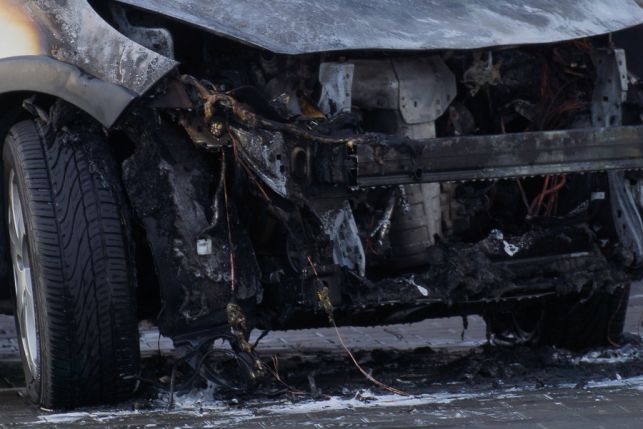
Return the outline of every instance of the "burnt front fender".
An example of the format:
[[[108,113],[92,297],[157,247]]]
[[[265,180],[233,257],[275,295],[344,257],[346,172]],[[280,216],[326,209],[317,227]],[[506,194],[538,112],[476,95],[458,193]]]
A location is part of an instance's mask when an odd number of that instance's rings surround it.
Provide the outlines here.
[[[134,42],[114,29],[96,13],[87,1],[77,0],[0,0],[0,94],[18,91],[40,92],[56,96],[73,104],[84,110],[108,128],[112,125],[133,99],[142,95],[177,65],[175,61],[152,51]]]
[[[59,61],[44,56],[28,56],[0,59],[0,93],[7,93],[21,91],[37,92],[56,96],[76,106],[89,114],[106,127],[111,126],[122,112],[137,95],[124,87],[89,76],[73,65]]]

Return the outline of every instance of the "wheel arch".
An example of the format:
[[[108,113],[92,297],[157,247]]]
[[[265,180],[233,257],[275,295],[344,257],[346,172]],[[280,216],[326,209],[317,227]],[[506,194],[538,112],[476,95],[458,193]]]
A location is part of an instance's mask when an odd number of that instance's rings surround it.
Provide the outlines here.
[[[95,78],[83,72],[77,67],[46,56],[24,56],[0,59],[0,148],[4,145],[4,141],[13,125],[23,120],[33,118],[32,114],[23,107],[23,102],[33,96],[49,96],[45,103],[49,105],[57,100],[65,101],[86,113],[106,128],[110,128],[129,105],[138,95],[121,86]],[[0,229],[0,280],[3,284],[0,288],[0,301],[10,299],[10,289],[7,282],[1,281],[11,275],[11,264],[9,258],[9,249],[5,229],[4,202],[4,190],[0,188]]]
[[[17,93],[37,93],[46,94],[66,101],[87,113],[107,128],[111,127],[127,107],[138,96],[133,92],[116,84],[95,78],[83,72],[76,66],[45,56],[23,56],[0,59],[0,97],[5,98]],[[10,102],[8,106],[3,103],[0,114],[4,115],[8,113],[8,109],[15,108]]]

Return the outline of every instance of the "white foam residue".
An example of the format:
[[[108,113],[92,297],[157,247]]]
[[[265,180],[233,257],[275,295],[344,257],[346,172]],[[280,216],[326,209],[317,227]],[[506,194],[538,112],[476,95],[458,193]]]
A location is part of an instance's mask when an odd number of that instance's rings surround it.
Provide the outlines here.
[[[429,293],[428,289],[421,285],[415,282],[415,277],[416,276],[412,275],[404,280],[409,283],[409,284],[417,288],[417,289],[420,293],[422,296],[426,297],[430,294]]]
[[[500,394],[492,392],[486,392],[484,393],[441,393],[406,396],[391,394],[376,395],[363,393],[362,395],[357,395],[351,399],[336,397],[321,401],[313,401],[284,405],[278,405],[265,408],[262,410],[274,414],[299,414],[334,410],[385,407],[408,407],[428,405],[448,404],[453,402],[490,397],[497,399],[508,399],[518,396],[513,393]],[[357,398],[369,398],[366,400]]]
[[[416,287],[421,294],[425,297],[429,294],[427,289],[424,287],[416,284]]]
[[[505,253],[507,253],[508,256],[513,257],[520,249],[519,247],[506,241],[507,240],[503,240],[504,249]]]
[[[51,414],[39,416],[41,423],[52,423],[56,424],[63,423],[73,423],[86,418],[90,418],[92,416],[91,413],[83,412],[71,412],[69,413]]]
[[[263,402],[248,403],[244,408],[232,408],[226,403],[212,400],[212,385],[210,388],[192,392],[175,398],[176,409],[168,412],[164,407],[152,410],[134,410],[86,412],[78,412],[42,415],[34,424],[66,424],[84,422],[104,422],[141,414],[152,420],[158,415],[197,416],[217,415],[215,427],[224,427],[228,424],[235,424],[251,421],[261,416],[272,415],[290,415],[342,410],[390,407],[414,407],[432,405],[443,405],[466,400],[489,401],[516,399],[537,388],[511,388],[500,391],[478,392],[444,392],[407,396],[392,394],[377,394],[367,389],[361,391],[352,398],[332,397],[326,400],[313,400],[295,403],[285,402],[274,403],[267,405]],[[614,379],[587,382],[585,388],[590,389],[615,388],[626,388],[643,391],[643,376],[628,378],[622,378],[617,374]],[[575,384],[562,384],[557,388],[570,389],[575,388]]]
[[[639,349],[630,345],[627,345],[618,349],[607,349],[589,352],[582,356],[578,360],[578,362],[594,364],[609,364],[624,363],[639,359],[641,357]]]

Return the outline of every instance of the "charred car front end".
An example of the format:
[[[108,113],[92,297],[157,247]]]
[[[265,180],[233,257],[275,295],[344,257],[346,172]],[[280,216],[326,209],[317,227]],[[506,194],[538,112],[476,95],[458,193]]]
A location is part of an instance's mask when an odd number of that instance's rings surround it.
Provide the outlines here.
[[[154,315],[162,331],[184,350],[217,338],[229,339],[251,373],[262,372],[247,338],[251,329],[288,329],[347,324],[376,325],[417,321],[432,317],[483,314],[491,339],[578,347],[619,342],[631,280],[638,278],[643,258],[643,63],[643,9],[632,0],[621,0],[616,8],[608,0],[507,2],[503,1],[450,2],[435,0],[408,7],[405,2],[329,1],[202,1],[126,0],[76,5],[44,0],[9,3],[35,41],[25,51],[0,59],[0,85],[7,107],[3,123],[8,128],[30,114],[47,139],[81,142],[88,133],[103,141],[118,174],[101,174],[122,196],[124,235],[136,257],[138,312]]]

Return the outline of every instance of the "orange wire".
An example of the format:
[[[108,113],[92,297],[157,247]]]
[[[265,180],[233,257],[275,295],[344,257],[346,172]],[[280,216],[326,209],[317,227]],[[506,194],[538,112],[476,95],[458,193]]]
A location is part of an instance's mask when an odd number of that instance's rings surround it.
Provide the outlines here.
[[[310,256],[307,256],[307,259],[312,269],[315,276],[316,277],[318,277],[318,273],[314,264]]]
[[[227,176],[224,171],[223,177],[224,193],[224,197],[226,216],[227,225],[228,233],[228,241],[230,252],[231,287],[233,294],[236,288],[235,262],[232,230],[230,220],[229,205],[228,201]],[[226,167],[225,166],[225,155],[222,151],[222,168]]]
[[[409,396],[409,394],[400,390],[396,389],[385,384],[376,379],[362,368],[353,354],[346,345],[336,324],[334,320],[330,317],[330,322],[334,328],[339,341],[341,345],[352,361],[354,365],[364,377],[376,385],[392,393],[397,394],[403,396]],[[317,271],[311,257],[307,255],[307,259],[312,269],[315,276],[318,277]]]
[[[566,176],[567,175],[563,174],[559,176],[561,178],[560,182],[556,183],[550,188],[548,188],[550,179],[558,181],[558,177],[546,176],[544,182],[543,189],[540,194],[536,197],[532,203],[528,212],[528,216],[534,216],[538,214],[542,206],[543,201],[545,197],[554,193],[558,191],[563,188],[566,184]]]
[[[533,216],[537,214],[540,208],[540,206],[544,197],[544,193],[546,190],[548,186],[550,178],[550,176],[546,176],[544,182],[543,189],[539,195],[535,198],[530,207],[528,214],[529,216]]]

